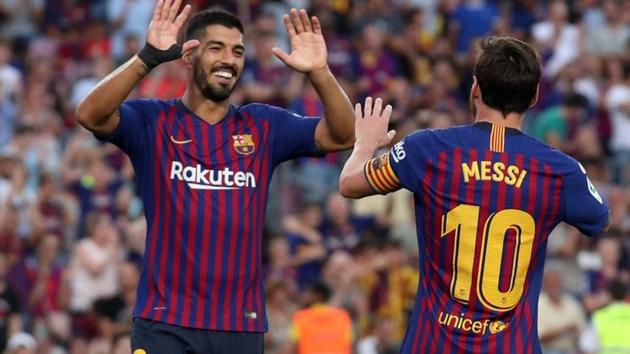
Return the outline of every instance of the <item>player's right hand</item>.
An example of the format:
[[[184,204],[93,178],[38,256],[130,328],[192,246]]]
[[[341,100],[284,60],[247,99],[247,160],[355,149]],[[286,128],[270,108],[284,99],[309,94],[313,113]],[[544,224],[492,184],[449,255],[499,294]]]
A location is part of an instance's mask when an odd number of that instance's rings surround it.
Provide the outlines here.
[[[183,45],[177,44],[177,34],[185,22],[191,10],[190,5],[186,5],[182,11],[178,14],[179,8],[181,4],[181,0],[158,0],[155,7],[152,20],[149,25],[147,36],[146,44],[138,54],[139,58],[146,66],[149,71],[153,68],[162,63],[174,60],[182,56],[183,53],[199,45],[199,41],[195,39],[188,40]]]
[[[389,120],[392,112],[392,105],[387,105],[383,110],[382,103],[382,99],[378,98],[373,102],[372,97],[367,97],[363,106],[358,102],[355,106],[355,130],[356,144],[370,144],[376,149],[389,145],[396,133],[394,130],[388,131]]]

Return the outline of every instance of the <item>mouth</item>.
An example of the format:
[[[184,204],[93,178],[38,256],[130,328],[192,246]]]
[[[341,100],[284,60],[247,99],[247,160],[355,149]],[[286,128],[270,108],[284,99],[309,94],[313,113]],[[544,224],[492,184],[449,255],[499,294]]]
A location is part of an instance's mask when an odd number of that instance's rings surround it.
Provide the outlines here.
[[[235,70],[228,68],[221,68],[213,70],[212,75],[215,78],[220,82],[218,83],[223,83],[227,84],[231,83],[236,76],[236,74]]]

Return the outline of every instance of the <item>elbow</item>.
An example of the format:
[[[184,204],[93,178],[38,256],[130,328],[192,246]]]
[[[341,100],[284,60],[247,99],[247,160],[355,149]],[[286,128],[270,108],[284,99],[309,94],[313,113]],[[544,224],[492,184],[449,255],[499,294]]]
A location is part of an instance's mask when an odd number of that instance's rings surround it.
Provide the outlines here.
[[[74,113],[75,121],[79,124],[88,129],[90,129],[92,124],[91,123],[91,119],[89,119],[93,116],[90,111],[89,107],[87,107],[87,105],[83,99],[77,106],[75,109]]]
[[[339,186],[339,191],[342,196],[346,198],[355,199],[362,197],[354,187],[352,181],[347,177],[342,175],[341,177],[340,175]]]

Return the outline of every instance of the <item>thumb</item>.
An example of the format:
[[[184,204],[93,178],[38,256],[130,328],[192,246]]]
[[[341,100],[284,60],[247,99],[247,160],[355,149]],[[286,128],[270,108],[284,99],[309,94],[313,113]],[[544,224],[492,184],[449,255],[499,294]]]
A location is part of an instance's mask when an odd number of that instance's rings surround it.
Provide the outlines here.
[[[389,145],[392,141],[395,136],[396,136],[397,132],[394,130],[390,130],[387,134],[387,144],[385,145]]]
[[[273,47],[272,50],[273,54],[286,64],[288,65],[289,55],[281,49],[278,47]]]
[[[185,42],[182,47],[182,54],[187,51],[196,47],[200,44],[200,41],[196,39],[192,39]]]

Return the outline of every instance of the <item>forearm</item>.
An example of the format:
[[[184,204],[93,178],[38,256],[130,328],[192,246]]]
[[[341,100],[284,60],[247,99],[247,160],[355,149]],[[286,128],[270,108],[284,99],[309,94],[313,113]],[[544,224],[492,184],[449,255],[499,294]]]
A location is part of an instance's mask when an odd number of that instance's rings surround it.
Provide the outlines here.
[[[352,104],[347,96],[327,66],[317,71],[309,73],[308,77],[319,96],[322,102],[324,109],[324,115],[332,140],[349,148],[354,141],[354,116]]]
[[[145,77],[148,72],[147,67],[136,55],[98,83],[82,101],[78,105],[75,112],[77,121],[82,125],[91,131],[103,133],[109,133],[115,129],[117,125],[117,110],[132,90],[141,79]]]

